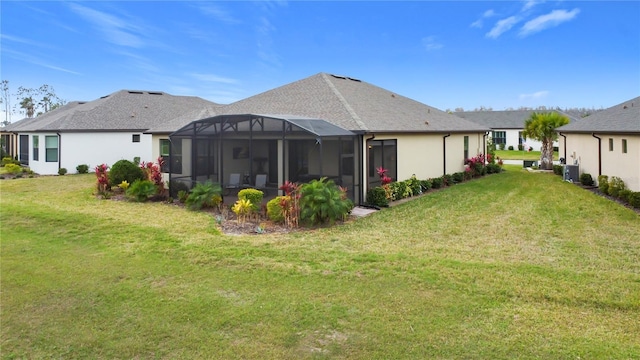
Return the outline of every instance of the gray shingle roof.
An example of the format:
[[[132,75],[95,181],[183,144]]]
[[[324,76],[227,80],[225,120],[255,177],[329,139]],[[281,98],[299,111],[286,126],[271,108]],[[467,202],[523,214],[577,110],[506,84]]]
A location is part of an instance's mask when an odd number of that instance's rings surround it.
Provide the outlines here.
[[[473,123],[393,92],[356,79],[322,73],[285,85],[228,105],[220,109],[225,114],[262,113],[279,114],[289,114],[326,120],[347,130],[365,132],[439,132],[488,131],[487,127]]]
[[[186,116],[191,119],[187,123],[203,114],[207,114],[219,105],[197,97],[187,96],[176,96],[161,92],[121,90],[93,101],[87,102],[73,102],[55,110],[31,119],[24,119],[7,127],[6,131],[20,132],[41,131],[143,131],[163,124]]]
[[[454,112],[455,115],[476,123],[482,125],[486,126],[492,129],[523,129],[525,122],[534,112],[543,113],[555,111],[568,117],[572,122],[576,120],[574,117],[560,111],[554,110],[506,110],[504,111],[476,111]]]
[[[595,132],[618,133],[636,133],[640,134],[640,96],[588,116],[580,120],[558,128],[557,131],[568,133],[590,133]]]

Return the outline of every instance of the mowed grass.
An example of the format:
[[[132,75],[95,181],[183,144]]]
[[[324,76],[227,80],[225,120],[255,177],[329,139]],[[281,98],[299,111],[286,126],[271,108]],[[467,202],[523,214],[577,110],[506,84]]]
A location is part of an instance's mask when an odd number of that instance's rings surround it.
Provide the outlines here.
[[[509,150],[495,150],[495,155],[501,159],[506,160],[540,160],[541,155],[541,151],[535,151],[527,152],[529,151]],[[554,152],[553,157],[554,160],[558,160],[559,156],[558,152]]]
[[[98,200],[92,195],[94,176],[81,175],[0,181],[1,288],[1,358],[84,358],[353,359],[442,358],[485,359],[542,358],[623,359],[640,358],[640,215],[547,173],[531,173],[507,166],[508,171],[435,192],[343,225],[295,233],[230,236],[220,234],[211,216],[163,204],[144,204]]]

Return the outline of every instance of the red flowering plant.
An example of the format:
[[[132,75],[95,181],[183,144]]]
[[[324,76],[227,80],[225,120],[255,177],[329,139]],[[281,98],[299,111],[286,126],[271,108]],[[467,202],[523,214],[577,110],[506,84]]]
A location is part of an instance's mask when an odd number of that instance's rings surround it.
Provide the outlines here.
[[[108,177],[108,171],[109,167],[105,164],[101,164],[96,166],[94,170],[97,178],[97,189],[99,194],[105,194],[110,187]]]
[[[385,195],[388,201],[394,200],[393,199],[393,190],[389,184],[393,182],[392,178],[391,178],[387,175],[388,169],[386,169],[381,166],[376,169],[381,181],[381,186],[385,191]]]
[[[280,198],[279,206],[281,207],[283,216],[285,220],[285,224],[289,227],[297,227],[299,223],[300,213],[300,208],[299,203],[300,197],[299,190],[300,186],[296,183],[286,180],[283,185],[278,188],[286,194]]]
[[[152,162],[141,162],[140,167],[148,180],[152,182],[156,185],[157,189],[157,193],[163,196],[166,195],[166,191],[163,180],[161,170],[164,164],[164,160],[162,157],[158,157],[157,164]]]
[[[485,154],[478,154],[478,155],[465,161],[465,165],[468,167],[465,170],[465,174],[467,173],[467,169],[470,169],[471,177],[476,177],[481,176],[485,174]]]

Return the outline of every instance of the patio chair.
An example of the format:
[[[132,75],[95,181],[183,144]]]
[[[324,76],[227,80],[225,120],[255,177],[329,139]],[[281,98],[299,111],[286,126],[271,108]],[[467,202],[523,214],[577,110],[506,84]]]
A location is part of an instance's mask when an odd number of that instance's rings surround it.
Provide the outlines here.
[[[267,179],[267,175],[265,174],[258,174],[257,176],[256,174],[255,188],[261,190],[265,193],[265,196],[267,194],[266,183]]]
[[[230,175],[229,182],[225,187],[225,194],[228,194],[230,191],[230,189],[239,189],[241,186],[240,178],[240,174],[238,173],[231,173]]]

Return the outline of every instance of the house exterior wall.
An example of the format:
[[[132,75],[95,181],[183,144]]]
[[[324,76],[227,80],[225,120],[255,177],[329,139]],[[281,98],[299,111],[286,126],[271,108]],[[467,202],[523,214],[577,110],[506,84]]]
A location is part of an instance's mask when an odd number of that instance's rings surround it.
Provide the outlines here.
[[[509,146],[513,146],[514,150],[518,150],[518,146],[519,142],[520,134],[524,129],[493,129],[493,131],[504,131],[506,136],[506,140],[505,149],[508,149]],[[542,143],[541,141],[528,138],[524,141],[525,149],[532,147],[534,151],[541,151]],[[558,141],[554,142],[554,146],[558,146]],[[489,136],[491,139],[492,132],[490,132]]]
[[[135,157],[139,157],[141,161],[156,161],[152,154],[151,135],[139,133],[125,132],[109,132],[107,133],[62,133],[60,144],[61,153],[60,160],[60,166],[66,168],[69,173],[75,173],[77,165],[84,164],[88,164],[90,169],[98,165],[104,163],[110,166],[119,160],[123,159],[132,161]],[[132,142],[133,134],[140,136],[140,142]]]
[[[57,133],[53,132],[54,133],[20,133],[19,135],[28,135],[29,150],[28,153],[29,168],[37,174],[48,175],[57,175],[59,168],[59,161],[47,161],[46,156],[46,147],[45,138],[48,136],[58,137]],[[34,136],[38,136],[38,149],[37,160],[35,160],[34,147],[33,149],[34,141]],[[60,141],[57,146],[60,147]]]
[[[623,180],[627,188],[633,191],[640,191],[640,135],[594,134],[601,139],[601,162],[602,170],[601,175],[616,176]],[[567,159],[567,164],[573,164],[577,161],[580,173],[590,173],[596,182],[599,174],[598,151],[598,139],[589,134],[577,134],[565,133],[566,139]],[[564,138],[560,136],[560,156],[563,156],[564,142]],[[627,139],[627,152],[622,154],[622,140]],[[613,150],[609,151],[609,139],[613,139]]]

